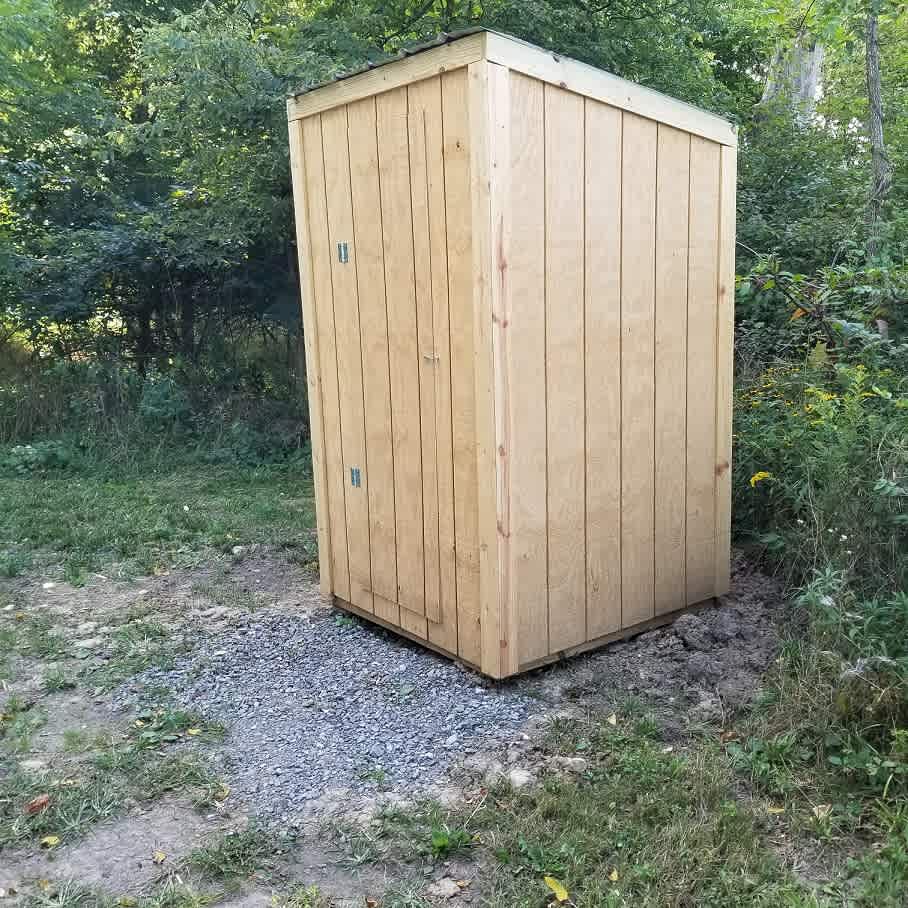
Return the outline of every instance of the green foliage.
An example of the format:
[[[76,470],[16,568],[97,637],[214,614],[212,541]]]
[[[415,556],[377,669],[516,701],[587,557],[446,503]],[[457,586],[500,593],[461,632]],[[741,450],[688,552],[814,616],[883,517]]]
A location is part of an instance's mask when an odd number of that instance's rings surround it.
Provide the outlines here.
[[[770,366],[738,390],[736,416],[737,456],[734,471],[734,494],[737,524],[786,570],[792,581],[810,580],[816,570],[831,566],[862,590],[903,589],[908,581],[908,564],[903,556],[908,540],[908,499],[900,493],[908,472],[908,375],[894,368],[845,363],[816,365],[809,360],[803,364]]]
[[[205,548],[228,552],[235,546],[259,543],[282,547],[296,553],[302,564],[312,560],[315,550],[311,481],[307,472],[297,465],[259,466],[240,471],[234,466],[184,464],[163,456],[160,461],[124,465],[101,460],[93,471],[68,477],[0,478],[0,548],[28,539],[30,549],[51,549],[60,555],[75,581],[84,572],[118,561],[120,570],[150,574],[176,562],[193,563]],[[145,657],[141,646],[132,650],[124,641],[124,660],[130,651],[139,662]],[[25,569],[24,554],[15,560],[16,570]]]
[[[431,853],[434,858],[444,858],[451,854],[468,847],[472,842],[472,834],[463,827],[452,827],[445,823],[439,823],[432,826],[430,833]]]

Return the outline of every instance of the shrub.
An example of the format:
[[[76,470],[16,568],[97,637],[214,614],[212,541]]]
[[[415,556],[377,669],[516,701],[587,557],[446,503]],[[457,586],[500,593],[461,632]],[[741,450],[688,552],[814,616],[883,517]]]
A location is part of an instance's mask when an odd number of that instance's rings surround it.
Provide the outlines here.
[[[6,455],[0,458],[0,465],[2,472],[22,476],[62,469],[70,465],[73,459],[72,451],[62,442],[54,440],[35,442],[34,444],[18,445],[11,448]]]
[[[782,364],[769,367],[737,391],[735,434],[734,509],[739,534],[761,544],[767,556],[784,569],[791,583],[809,582],[818,570],[832,567],[863,596],[874,597],[879,590],[900,590],[908,586],[908,560],[904,556],[908,542],[908,376],[890,368],[868,367],[864,363],[836,364],[809,359],[800,365]]]

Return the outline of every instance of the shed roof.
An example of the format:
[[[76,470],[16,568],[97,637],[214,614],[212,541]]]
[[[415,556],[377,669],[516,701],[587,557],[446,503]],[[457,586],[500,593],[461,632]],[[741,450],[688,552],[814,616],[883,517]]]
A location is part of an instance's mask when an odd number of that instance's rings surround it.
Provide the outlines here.
[[[736,126],[716,114],[637,83],[506,34],[482,26],[438,35],[435,39],[402,49],[397,55],[386,60],[371,62],[339,74],[332,79],[303,88],[288,98],[288,119],[294,120],[480,60],[501,64],[524,74],[725,145],[737,145]]]

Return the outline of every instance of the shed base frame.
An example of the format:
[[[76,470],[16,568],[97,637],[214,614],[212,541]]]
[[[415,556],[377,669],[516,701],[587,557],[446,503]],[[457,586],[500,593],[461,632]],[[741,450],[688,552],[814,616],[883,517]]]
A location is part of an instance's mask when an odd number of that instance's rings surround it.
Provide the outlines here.
[[[657,615],[649,619],[611,633],[560,651],[552,655],[520,664],[512,677],[600,648],[614,642],[628,639],[650,630],[669,625],[682,615],[697,612],[720,604],[720,597],[710,597],[699,602]],[[421,646],[466,666],[487,677],[491,677],[477,664],[440,647],[425,639],[358,607],[336,596],[331,596],[334,607],[388,630]]]

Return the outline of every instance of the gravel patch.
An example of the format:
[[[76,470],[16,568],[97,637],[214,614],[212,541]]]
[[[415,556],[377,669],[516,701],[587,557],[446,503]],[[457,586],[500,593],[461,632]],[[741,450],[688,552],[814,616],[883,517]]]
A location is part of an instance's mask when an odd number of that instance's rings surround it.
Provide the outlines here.
[[[532,714],[541,712],[544,704],[511,684],[492,685],[446,659],[379,630],[326,611],[294,615],[259,612],[201,640],[195,650],[179,660],[171,670],[152,669],[133,679],[124,695],[132,701],[149,685],[168,688],[175,702],[221,722],[229,729],[224,751],[225,769],[235,799],[262,815],[287,820],[305,815],[316,800],[334,797],[342,802],[369,792],[411,797],[430,790],[459,759],[517,736]]]

